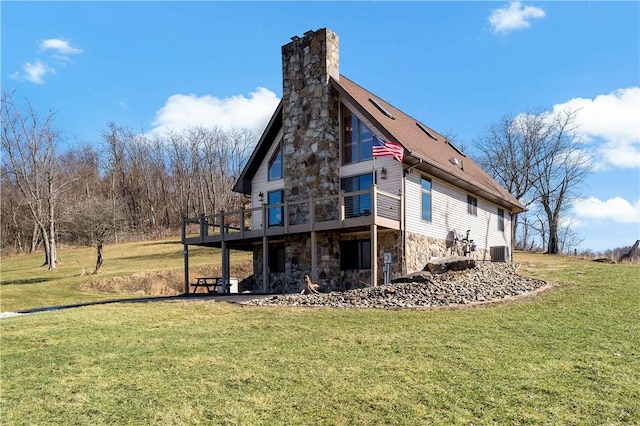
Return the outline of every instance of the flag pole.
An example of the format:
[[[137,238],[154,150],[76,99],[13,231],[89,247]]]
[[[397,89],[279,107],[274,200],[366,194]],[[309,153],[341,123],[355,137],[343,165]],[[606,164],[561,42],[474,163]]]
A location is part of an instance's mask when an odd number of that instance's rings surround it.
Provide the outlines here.
[[[373,137],[372,142],[372,159],[373,159],[372,163],[373,171],[372,169],[373,175],[373,180],[374,184],[378,184],[377,180],[376,159],[376,155],[374,155],[374,147],[378,141],[378,143],[383,140],[381,139],[376,136],[372,134]]]

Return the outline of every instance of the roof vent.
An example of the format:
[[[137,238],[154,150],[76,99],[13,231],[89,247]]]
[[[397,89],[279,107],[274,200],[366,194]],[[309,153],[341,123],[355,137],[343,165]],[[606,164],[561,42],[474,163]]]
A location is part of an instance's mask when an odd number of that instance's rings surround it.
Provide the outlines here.
[[[369,98],[369,101],[381,112],[386,116],[394,120],[395,120],[395,117],[387,110],[375,100],[371,98]]]
[[[301,38],[299,36],[295,35],[291,37],[291,40],[293,41],[297,41]]]
[[[460,163],[458,159],[454,157],[451,157],[449,160],[453,165],[458,166]]]
[[[430,132],[425,126],[418,122],[416,122],[416,124],[427,136],[436,141],[437,141],[437,138],[430,133]]]

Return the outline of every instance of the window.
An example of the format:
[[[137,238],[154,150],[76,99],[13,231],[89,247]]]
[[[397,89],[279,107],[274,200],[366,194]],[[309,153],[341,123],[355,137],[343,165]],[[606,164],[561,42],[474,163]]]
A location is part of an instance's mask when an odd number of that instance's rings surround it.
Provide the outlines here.
[[[268,263],[270,273],[285,272],[285,249],[284,245],[279,245],[275,246],[270,246],[269,249],[268,257],[269,265]]]
[[[467,208],[468,213],[472,215],[477,216],[477,198],[476,198],[469,195],[467,196],[467,200],[468,210]]]
[[[273,207],[268,209],[268,227],[278,227],[283,226],[283,221],[284,209],[283,205],[278,207]],[[280,204],[283,203],[283,193],[282,189],[277,191],[273,191],[268,193],[268,205]]]
[[[274,180],[281,179],[283,178],[283,161],[282,144],[279,144],[274,154],[269,162],[268,169],[268,181]]]
[[[369,193],[351,196],[345,196],[345,217],[350,218],[369,215],[371,211],[371,194]],[[369,189],[373,183],[373,177],[372,173],[365,174],[341,179],[341,189],[347,193]]]
[[[504,217],[504,210],[499,208],[498,209],[497,213],[498,215],[498,231],[500,231],[504,232],[505,228]]]
[[[342,137],[343,149],[342,154],[343,160],[343,164],[355,163],[372,159],[373,136],[370,130],[355,116],[346,108],[342,105],[342,124],[343,130]]]
[[[421,178],[421,215],[423,221],[431,222],[432,218],[432,192],[431,194],[432,187],[432,183],[430,179],[425,178]]]
[[[341,265],[341,270],[371,269],[371,240],[351,240],[349,241],[344,241],[340,243]]]

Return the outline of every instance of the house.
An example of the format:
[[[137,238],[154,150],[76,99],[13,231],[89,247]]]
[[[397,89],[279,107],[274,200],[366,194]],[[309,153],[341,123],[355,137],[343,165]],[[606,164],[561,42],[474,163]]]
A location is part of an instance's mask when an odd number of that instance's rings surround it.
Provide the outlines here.
[[[305,273],[327,290],[344,289],[365,285],[377,285],[386,279],[421,270],[430,259],[458,253],[486,260],[508,260],[512,242],[512,216],[525,210],[518,201],[445,137],[339,73],[338,36],[326,28],[296,36],[282,48],[283,96],[233,190],[251,197],[251,207],[235,211],[184,219],[182,240],[185,248],[185,265],[188,272],[188,249],[191,245],[222,247],[223,275],[229,275],[229,249],[253,251],[254,267],[254,290],[261,292],[299,292]]]

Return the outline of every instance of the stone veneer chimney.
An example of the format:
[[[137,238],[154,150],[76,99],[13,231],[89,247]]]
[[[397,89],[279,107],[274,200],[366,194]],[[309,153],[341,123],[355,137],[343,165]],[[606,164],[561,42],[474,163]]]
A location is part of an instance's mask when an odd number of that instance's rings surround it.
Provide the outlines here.
[[[282,47],[283,81],[283,124],[284,174],[285,200],[292,201],[338,193],[340,187],[339,174],[339,121],[338,94],[330,85],[329,78],[339,79],[339,45],[338,36],[330,30],[324,28],[316,31],[308,31],[301,37],[292,37],[292,41]]]

